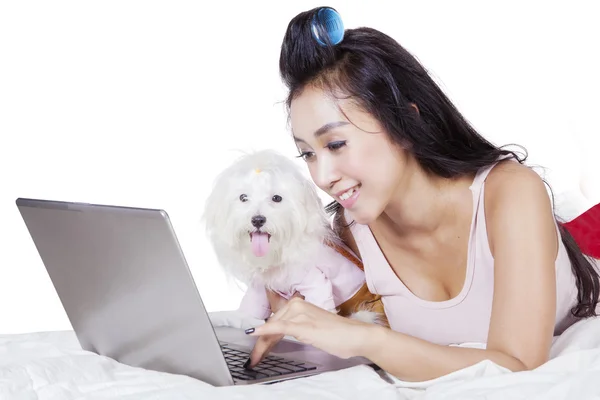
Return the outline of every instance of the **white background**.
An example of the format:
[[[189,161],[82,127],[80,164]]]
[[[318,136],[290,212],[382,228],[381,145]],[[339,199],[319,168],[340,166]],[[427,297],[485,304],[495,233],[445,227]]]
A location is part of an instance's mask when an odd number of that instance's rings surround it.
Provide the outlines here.
[[[452,1],[287,2],[111,1],[17,1],[0,3],[0,333],[58,330],[71,327],[14,203],[18,196],[167,209],[209,311],[235,308],[242,293],[233,285],[227,283],[204,236],[199,217],[215,175],[241,151],[271,147],[291,156],[295,154],[282,104],[286,96],[278,74],[279,49],[288,21],[298,13],[319,5],[331,5],[341,12],[347,28],[370,26],[390,34],[421,60],[476,128],[496,144],[519,142],[528,148],[531,163],[544,166],[556,195],[578,191],[582,181],[589,201],[600,201],[600,163],[594,160],[597,149],[600,82],[598,53],[600,33],[594,2]]]

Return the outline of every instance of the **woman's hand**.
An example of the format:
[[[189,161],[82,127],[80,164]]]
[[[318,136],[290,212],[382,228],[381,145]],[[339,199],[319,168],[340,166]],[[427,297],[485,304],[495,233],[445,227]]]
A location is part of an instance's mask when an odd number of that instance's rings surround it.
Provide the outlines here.
[[[288,300],[283,297],[277,293],[267,289],[267,296],[270,306],[272,313],[276,313],[287,304]],[[299,293],[295,292],[291,298],[300,297],[298,298],[304,299],[304,297]]]
[[[248,368],[254,367],[257,364],[266,356],[277,343],[283,339],[284,335],[278,334],[273,335],[264,335],[259,337],[254,347],[249,360],[248,360],[244,366]],[[267,290],[267,296],[272,313],[276,313],[288,303],[288,300],[284,298],[277,293]],[[305,299],[302,295],[297,292],[290,299],[296,298]]]
[[[257,365],[274,345],[286,335],[292,336],[301,342],[308,344],[341,358],[348,358],[361,355],[363,345],[369,342],[368,338],[370,334],[378,329],[377,325],[367,324],[359,321],[346,318],[320,308],[299,298],[292,298],[268,320],[265,324],[247,331],[251,336],[260,336],[251,354],[249,368]]]

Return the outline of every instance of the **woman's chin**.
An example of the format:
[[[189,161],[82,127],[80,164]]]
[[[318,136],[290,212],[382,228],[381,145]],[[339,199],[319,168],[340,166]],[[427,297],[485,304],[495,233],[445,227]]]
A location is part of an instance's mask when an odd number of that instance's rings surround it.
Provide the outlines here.
[[[373,213],[367,212],[360,208],[355,208],[351,209],[348,209],[347,212],[351,219],[348,223],[353,221],[358,224],[363,225],[367,225],[373,222],[376,218]]]

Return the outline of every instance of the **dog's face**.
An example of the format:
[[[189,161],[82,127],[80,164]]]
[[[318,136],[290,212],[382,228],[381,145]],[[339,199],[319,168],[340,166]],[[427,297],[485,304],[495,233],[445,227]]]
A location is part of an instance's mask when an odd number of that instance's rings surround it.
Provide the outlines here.
[[[265,270],[272,266],[284,263],[288,260],[301,254],[303,243],[322,241],[326,232],[327,219],[314,185],[301,174],[291,160],[270,151],[264,151],[245,156],[223,172],[219,177],[207,202],[204,217],[210,237],[221,261],[228,260],[232,262],[244,263],[247,267]]]

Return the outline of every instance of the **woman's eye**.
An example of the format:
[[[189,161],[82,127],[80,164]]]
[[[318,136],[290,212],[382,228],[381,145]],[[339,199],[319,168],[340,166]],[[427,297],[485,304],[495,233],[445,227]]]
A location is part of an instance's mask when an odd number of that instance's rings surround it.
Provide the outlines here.
[[[327,147],[331,150],[337,150],[345,146],[346,142],[347,141],[335,141],[337,142],[332,142],[327,145]]]
[[[247,195],[245,194],[241,194],[239,197],[240,201],[245,202],[248,200],[247,197]]]
[[[303,152],[297,157],[302,158],[306,161],[307,161],[314,156],[314,153],[312,152]]]
[[[280,202],[282,201],[282,197],[279,195],[274,195],[272,198],[273,201],[276,202]]]

